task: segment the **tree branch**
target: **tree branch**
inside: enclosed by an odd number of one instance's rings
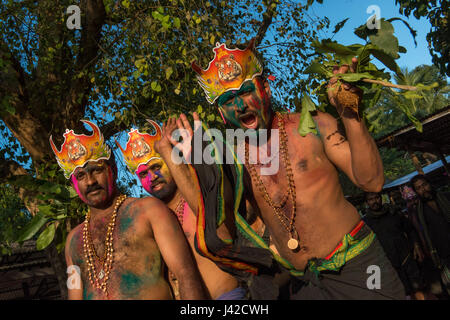
[[[263,20],[255,37],[255,47],[259,45],[263,39],[266,33],[268,28],[272,22],[273,15],[276,13],[276,7],[272,9],[272,2],[268,4],[266,12],[263,15]]]

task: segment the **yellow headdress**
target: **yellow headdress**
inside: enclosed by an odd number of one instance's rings
[[[65,140],[61,147],[61,151],[59,151],[54,144],[51,135],[50,138],[50,143],[59,165],[64,170],[64,175],[68,180],[77,167],[82,167],[89,161],[96,161],[102,159],[108,160],[111,155],[111,149],[104,143],[104,139],[99,129],[94,123],[86,120],[80,120],[84,123],[88,124],[93,130],[93,134],[89,136],[81,134],[82,135],[75,134],[73,130],[66,129],[66,131],[63,136]]]
[[[125,160],[125,162],[130,172],[134,174],[140,165],[148,163],[151,160],[155,158],[160,158],[160,155],[155,151],[154,146],[155,142],[161,139],[162,133],[161,129],[157,123],[151,120],[146,120],[152,124],[156,131],[156,134],[152,136],[152,135],[145,133],[140,133],[138,129],[133,129],[128,133],[129,139],[126,145],[125,151],[116,140],[117,145],[121,151]]]
[[[245,50],[235,49],[228,49],[225,44],[217,43],[215,48],[213,48],[215,55],[214,59],[210,62],[207,69],[203,71],[194,61],[191,66],[197,74],[198,82],[205,92],[206,98],[210,104],[213,104],[217,98],[225,92],[231,90],[239,90],[244,81],[253,79],[255,77],[261,75],[263,71],[263,67],[256,57],[253,51],[254,47],[254,39],[252,39]]]

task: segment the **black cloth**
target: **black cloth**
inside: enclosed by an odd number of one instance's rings
[[[388,258],[397,272],[401,280],[405,287],[407,294],[411,294],[423,287],[423,282],[419,266],[413,258],[413,244],[418,241],[418,237],[413,227],[407,218],[388,205],[384,205],[379,212],[374,212],[369,209],[365,215],[364,220],[375,233]]]
[[[307,269],[304,276],[300,278],[291,276],[289,291],[290,294],[289,299],[296,300],[401,300],[406,298],[404,287],[392,265],[387,258],[377,238],[375,238],[371,245],[364,251],[354,258],[350,260],[337,272],[327,271],[322,271],[318,276]],[[356,240],[362,238],[368,235],[371,230],[366,224],[355,236]],[[379,287],[374,279],[379,274]]]
[[[432,245],[436,251],[441,261],[440,262],[445,265],[450,266],[450,225],[443,210],[448,210],[448,208],[441,208],[438,201],[439,212],[434,211],[427,203],[422,203],[423,215],[425,226],[420,226],[423,228],[428,230],[428,234]],[[442,193],[441,196],[445,197],[450,202],[450,193]],[[444,212],[448,215],[450,212]]]
[[[196,172],[199,183],[204,206],[205,222],[205,227],[204,232],[206,245],[209,252],[217,256],[230,259],[237,262],[243,262],[257,268],[257,274],[253,274],[247,271],[240,270],[225,264],[218,261],[214,261],[218,267],[227,272],[246,284],[250,293],[250,299],[257,299],[268,300],[277,299],[278,295],[278,288],[277,283],[273,281],[275,273],[279,270],[271,254],[268,250],[255,246],[239,228],[236,229],[236,234],[232,244],[228,244],[222,241],[218,236],[217,232],[220,192],[222,178],[228,180],[232,190],[230,199],[226,199],[226,205],[233,207],[235,192],[240,178],[237,173],[235,164],[205,164],[204,162],[200,164],[193,163],[192,166]],[[203,152],[205,146],[211,143],[211,141],[203,141],[202,149],[195,143],[195,139],[192,139],[193,160],[196,157],[195,152]],[[245,201],[241,200],[238,211],[244,218],[246,212]],[[200,255],[204,255],[198,246],[197,237],[195,237],[195,246]],[[267,233],[264,238],[269,238]],[[221,150],[225,150],[220,148],[215,151]]]

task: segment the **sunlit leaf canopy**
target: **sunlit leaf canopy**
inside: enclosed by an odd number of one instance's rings
[[[78,4],[81,10],[81,30],[69,29],[66,23],[70,15],[65,11],[74,2],[69,0],[18,1],[0,0],[0,119],[0,146],[2,181],[7,188],[13,188],[33,217],[32,228],[25,229],[19,240],[37,236],[38,229],[46,230],[39,237],[39,247],[43,248],[57,237],[60,250],[70,227],[79,222],[86,209],[76,196],[57,165],[48,141],[51,134],[57,146],[62,143],[62,135],[67,127],[81,133],[88,133],[79,120],[88,119],[96,122],[111,145],[113,136],[124,143],[126,130],[135,127],[150,130],[145,124],[145,117],[161,122],[171,115],[200,111],[200,116],[212,126],[222,126],[222,121],[214,107],[207,103],[190,67],[193,60],[205,68],[213,56],[212,49],[217,42],[224,42],[230,47],[245,46],[251,38],[257,37],[259,57],[267,67],[268,73],[276,77],[271,84],[274,89],[274,104],[277,108],[290,107],[289,98],[296,96],[304,86],[304,79],[300,75],[309,54],[311,41],[317,37],[320,30],[328,26],[328,19],[312,17],[306,14],[305,1],[151,1],[82,0]],[[118,183],[122,191],[126,193],[134,182],[125,174]],[[116,161],[121,164],[121,155],[116,153]],[[55,188],[46,188],[45,180]],[[118,169],[125,172],[124,165]]]

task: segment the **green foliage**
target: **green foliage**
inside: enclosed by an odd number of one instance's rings
[[[406,152],[398,150],[394,148],[380,148],[380,155],[382,159],[384,167],[384,175],[388,181],[392,181],[412,172],[416,169],[415,168],[409,156]]]
[[[375,58],[391,71],[399,79],[403,79],[404,75],[395,60],[400,57],[399,53],[403,53],[407,51],[398,44],[398,40],[394,35],[394,29],[390,21],[399,20],[399,18],[387,20],[380,18],[380,29],[367,29],[366,23],[355,29],[355,34],[367,42],[363,44],[354,44],[347,46],[338,43],[329,39],[312,42],[316,57],[312,63],[303,72],[310,75],[309,80],[310,85],[308,89],[318,102],[318,109],[334,113],[334,108],[329,105],[326,84],[330,78],[334,77],[341,81],[352,83],[362,89],[364,93],[359,112],[367,120],[366,110],[373,107],[380,97],[384,86],[391,77],[390,73],[378,67],[370,61]],[[426,85],[417,83],[414,92],[403,90],[392,90],[392,93],[408,100],[421,99],[426,91],[438,86],[437,82]],[[333,68],[338,65],[346,64],[351,66],[353,57],[358,57],[358,61],[355,72],[340,74],[333,74]],[[395,105],[415,124],[417,129],[421,130],[420,122],[414,117],[410,109],[403,105]],[[309,132],[314,132],[314,127],[305,121],[299,128],[300,134],[305,135]],[[338,31],[342,25],[341,21],[334,30]],[[311,106],[306,108],[311,111]],[[302,111],[306,116],[307,111]]]
[[[439,69],[435,66],[422,65],[409,72],[406,68],[402,70],[402,77],[394,77],[395,82],[402,85],[410,85],[415,86],[419,84],[430,86],[433,84],[438,84],[434,88],[422,92],[421,97],[409,97],[397,94],[397,92],[388,88],[384,88],[381,92],[378,102],[366,109],[366,115],[370,124],[370,129],[373,133],[375,138],[381,137],[391,132],[408,124],[411,118],[415,119],[416,126],[420,126],[419,119],[435,112],[449,105],[450,101],[449,95],[450,89],[444,76],[439,73]]]
[[[26,224],[30,221],[30,216],[23,204],[21,200],[17,195],[14,189],[10,186],[2,183],[0,186],[0,255],[2,255],[10,253],[10,248],[13,242],[14,243],[21,233]]]
[[[450,32],[449,17],[450,8],[449,1],[445,0],[395,0],[396,4],[400,4],[399,12],[407,17],[408,17],[412,14],[416,19],[420,19],[422,17],[426,17],[429,21],[431,25],[431,29],[427,35],[428,46],[433,59],[434,64],[439,67],[440,71],[450,77],[450,51],[449,36]]]
[[[0,131],[5,140],[0,145],[0,159],[11,159],[25,167],[30,176],[13,179],[8,182],[16,187],[26,188],[32,195],[25,202],[33,197],[39,204],[39,211],[19,240],[38,237],[39,248],[43,248],[53,239],[63,240],[71,225],[82,218],[85,207],[76,197],[59,170],[47,140],[51,134],[58,146],[66,127],[81,132],[83,127],[79,120],[86,117],[107,130],[104,134],[107,140],[111,135],[133,127],[148,128],[145,118],[151,118],[161,123],[169,117],[191,112],[201,107],[200,117],[212,127],[223,128],[222,120],[214,107],[206,103],[202,90],[198,86],[190,64],[195,61],[205,68],[213,56],[213,48],[217,42],[225,42],[230,48],[243,46],[260,31],[261,23],[267,23],[267,29],[262,32],[262,40],[257,48],[262,58],[271,57],[267,64],[267,72],[276,76],[273,105],[280,109],[285,108],[285,92],[300,93],[306,85],[303,78],[297,76],[309,60],[310,44],[329,23],[327,18],[313,19],[306,11],[309,6],[289,1],[210,0],[190,1],[181,0],[143,1],[88,0],[79,3],[82,16],[82,30],[69,30],[66,25],[66,8],[74,2],[70,0],[14,1],[0,0],[0,26],[2,33],[0,40],[0,116]],[[129,186],[120,184],[125,193]],[[64,242],[57,242],[60,250]],[[267,33],[276,37],[263,37]],[[26,123],[26,128],[18,128]]]
[[[65,239],[70,228],[65,227],[78,224],[86,212],[86,206],[79,198],[75,191],[71,186],[67,186],[67,181],[63,180],[64,184],[59,183],[49,177],[55,175],[56,163],[45,169],[46,174],[42,175],[43,179],[38,179],[34,178],[29,175],[15,176],[8,181],[11,186],[20,187],[32,192],[37,192],[35,197],[39,202],[38,207],[39,211],[23,229],[15,240],[20,243],[38,235],[36,244],[38,250],[45,249],[53,240],[57,236],[60,241],[57,245],[57,248],[60,252],[64,247]]]

